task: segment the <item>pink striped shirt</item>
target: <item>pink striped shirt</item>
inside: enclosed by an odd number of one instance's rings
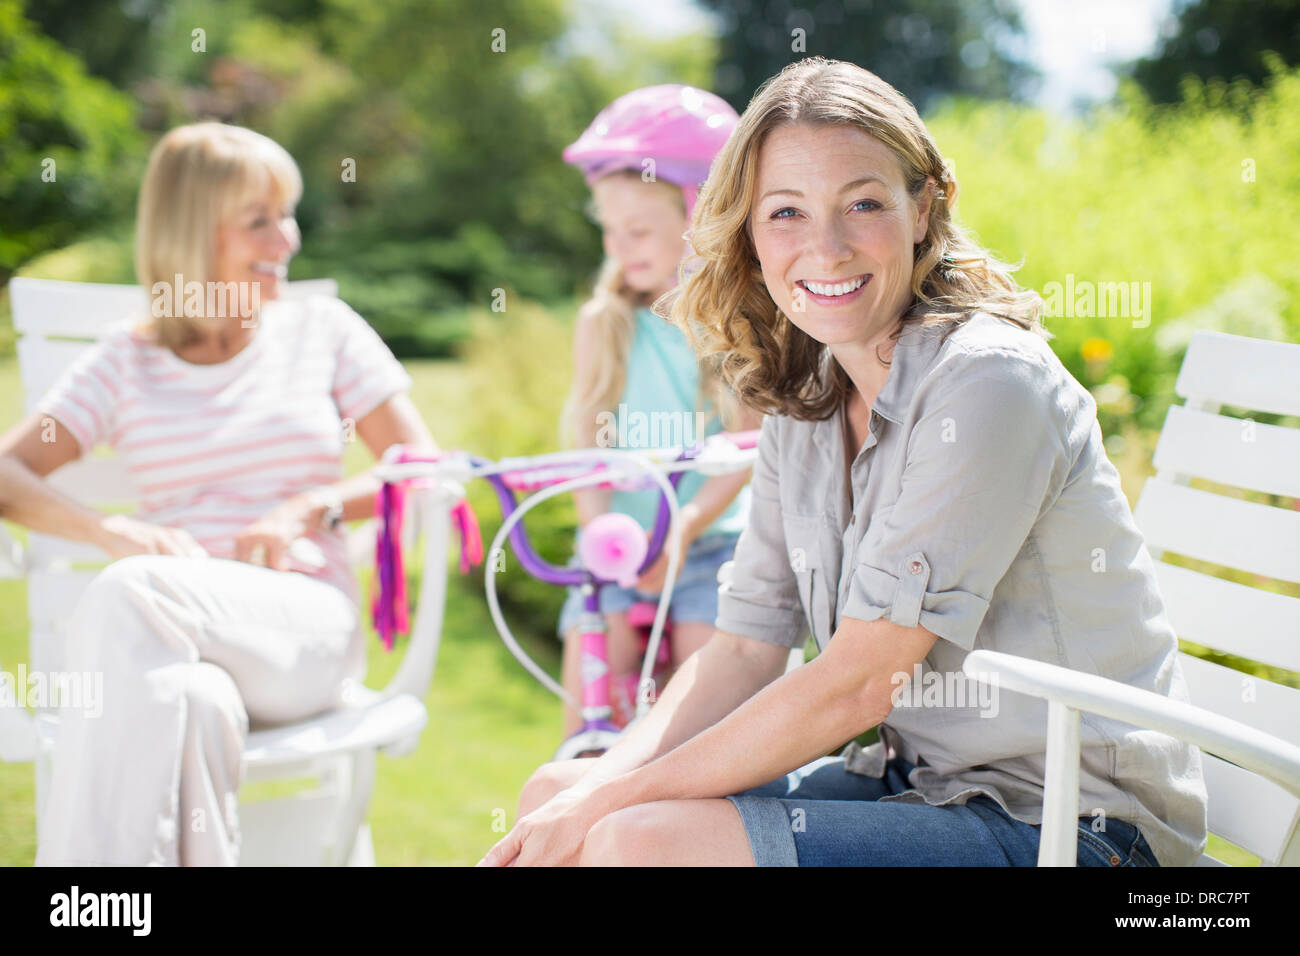
[[[230,360],[212,365],[190,364],[127,326],[112,331],[68,369],[42,399],[39,409],[59,421],[78,441],[82,454],[105,442],[123,458],[140,492],[140,519],[185,529],[213,556],[232,557],[235,534],[298,492],[340,480],[345,442],[356,437],[355,424],[394,395],[408,389],[412,381],[384,343],[362,318],[339,299],[319,297],[268,303],[262,310],[261,324],[251,342]],[[328,581],[357,597],[342,532],[309,534],[327,558],[324,569],[294,563],[293,568]]]

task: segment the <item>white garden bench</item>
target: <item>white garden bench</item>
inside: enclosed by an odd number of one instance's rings
[[[1158,473],[1147,482],[1134,513],[1153,557],[1170,621],[1180,639],[1286,670],[1300,673],[1300,599],[1239,583],[1161,560],[1167,552],[1283,582],[1300,583],[1300,512],[1189,486],[1192,478],[1276,496],[1300,498],[1300,429],[1220,415],[1222,406],[1287,416],[1300,416],[1300,346],[1200,331],[1190,343],[1174,390],[1187,401],[1169,409],[1153,461]],[[1188,741],[1201,748],[1208,796],[1208,831],[1256,855],[1264,865],[1300,865],[1300,690],[1179,652],[1191,702],[1187,704],[1106,679],[998,652],[978,650],[965,657],[966,675],[1048,700],[1046,785],[1039,866],[1076,864],[1078,817],[1091,811],[1078,803],[1079,711],[1088,711]],[[1206,853],[1197,865],[1223,865]]]
[[[245,783],[310,779],[315,785],[280,797],[240,803],[241,865],[374,865],[373,845],[366,818],[375,776],[377,751],[399,756],[414,750],[428,717],[422,701],[432,680],[441,631],[446,583],[445,567],[450,508],[463,490],[450,486],[428,491],[412,527],[419,526],[424,539],[423,576],[412,633],[397,674],[381,692],[350,681],[341,708],[298,723],[253,731],[245,742]],[[9,285],[26,406],[29,412],[60,373],[117,319],[148,314],[148,298],[141,287],[14,278]],[[61,669],[63,635],[80,594],[108,557],[94,547],[32,532],[21,560],[27,579],[30,650],[28,672],[58,673]],[[0,760],[36,762],[37,827],[48,790],[53,745],[58,729],[57,714],[0,706]],[[104,508],[135,504],[136,494],[126,468],[113,457],[85,457],[51,474],[51,483],[85,503]],[[331,279],[289,283],[286,295],[337,294],[337,285]],[[373,545],[366,554],[366,536],[359,534],[353,560],[373,559]]]

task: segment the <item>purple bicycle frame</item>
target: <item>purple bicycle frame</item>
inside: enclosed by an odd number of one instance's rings
[[[526,572],[545,583],[582,589],[584,609],[579,634],[582,665],[581,729],[562,744],[556,759],[586,752],[603,752],[622,730],[613,722],[605,622],[600,610],[599,595],[602,588],[618,582],[601,578],[587,568],[560,567],[543,560],[532,548],[522,521],[515,521],[508,537]],[[377,544],[377,591],[372,609],[377,630],[390,648],[392,629],[403,630],[404,612],[393,608],[405,605],[404,591],[396,585],[403,577],[399,540],[403,496],[389,496],[387,486],[405,478],[386,479],[375,506],[384,526]],[[514,491],[534,489],[534,482],[519,477],[527,471],[497,471],[498,463],[477,455],[465,455],[465,460],[495,487],[505,520],[509,520],[519,506]],[[667,493],[660,487],[655,523],[638,574],[643,574],[661,555],[669,530],[671,510]],[[472,564],[480,561],[476,521],[471,514],[462,528],[462,562],[469,553]],[[758,442],[758,430],[723,434],[738,449],[753,448]],[[679,462],[697,457],[706,448],[707,440],[683,450],[675,460]],[[685,471],[671,471],[665,478],[675,494]],[[436,462],[438,458],[408,458],[401,454],[393,460],[398,463]],[[542,480],[542,484],[559,484],[554,478]]]
[[[600,610],[599,597],[601,589],[617,582],[601,578],[585,568],[560,567],[547,562],[533,550],[521,520],[509,532],[509,539],[526,572],[543,582],[568,587],[579,587],[584,595],[584,611],[579,624],[582,681],[581,708],[582,727],[562,744],[556,759],[587,753],[603,752],[622,730],[612,720],[606,626]],[[670,509],[665,495],[661,492],[654,528],[648,543],[646,556],[637,573],[643,573],[657,560],[667,539],[670,520]],[[484,476],[495,488],[505,519],[519,506],[514,493],[500,473]],[[677,471],[666,476],[676,492],[685,472]],[[700,446],[696,445],[683,452],[677,460],[688,459],[698,454]],[[489,460],[471,456],[473,464],[492,464]]]

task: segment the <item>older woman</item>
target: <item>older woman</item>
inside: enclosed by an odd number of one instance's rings
[[[720,354],[729,381],[747,403],[766,412],[752,486],[752,508],[710,642],[678,673],[648,717],[599,760],[543,766],[524,788],[517,825],[485,858],[485,864],[648,863],[763,865],[1032,865],[1036,859],[1044,779],[1045,704],[1014,693],[981,699],[960,674],[965,653],[980,646],[1040,659],[1182,699],[1185,691],[1153,569],[1102,444],[1093,401],[1051,352],[1039,322],[1040,302],[955,224],[950,210],[956,188],[930,135],[907,100],[877,76],[850,64],[814,58],[790,66],[757,93],[715,166],[695,216],[693,240],[702,262],[677,303],[675,318],[696,317],[704,328],[701,351]],[[1189,865],[1205,844],[1206,799],[1198,750],[1162,735],[1085,714],[1083,721],[1078,861],[1083,865]],[[805,621],[821,654],[783,676],[788,649],[803,643]],[[880,742],[822,756],[874,726]]]
[[[46,532],[97,544],[116,560],[92,582],[73,615],[63,662],[67,669],[104,673],[104,712],[93,720],[73,709],[63,712],[37,854],[37,864],[234,864],[239,856],[237,804],[243,742],[251,721],[271,723],[299,719],[336,705],[346,678],[362,676],[364,661],[358,599],[339,522],[369,515],[376,483],[367,475],[341,480],[345,444],[358,435],[377,456],[394,443],[434,446],[405,392],[411,381],[373,330],[342,302],[324,297],[280,301],[288,261],[300,243],[292,212],[302,190],[298,168],[281,146],[247,129],[206,122],[172,130],[154,148],[139,198],[136,261],[140,281],[153,295],[150,315],[110,333],[52,387],[33,414],[0,438],[0,459],[11,474],[6,516]],[[141,508],[137,516],[102,515],[62,495],[39,479],[102,443],[113,445],[138,483]]]

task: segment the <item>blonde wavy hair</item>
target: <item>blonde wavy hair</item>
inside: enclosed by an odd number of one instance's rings
[[[249,199],[259,199],[272,187],[281,206],[294,208],[302,193],[301,173],[291,156],[274,141],[249,129],[213,122],[205,122],[178,127],[163,135],[151,153],[138,201],[135,241],[135,264],[138,281],[148,291],[159,281],[170,286],[178,274],[184,283],[216,281],[213,272],[217,232]],[[175,350],[201,339],[201,317],[183,315],[183,310],[175,307],[169,314],[149,319],[146,324],[157,343]]]
[[[649,293],[640,292],[629,286],[619,262],[607,257],[599,271],[590,297],[578,311],[579,325],[588,319],[596,341],[594,351],[601,358],[586,369],[576,370],[560,418],[560,443],[565,448],[589,447],[595,444],[598,416],[603,412],[615,412],[626,383],[629,356],[635,333],[637,308],[647,307],[669,321],[666,305],[673,293],[656,302]],[[705,357],[699,360],[697,408],[707,413],[706,423],[718,415],[725,424],[733,424],[738,408],[736,398],[723,381],[717,360]],[[662,182],[650,184],[659,188],[671,188],[685,212],[680,188]],[[623,170],[609,175],[642,178],[639,170]]]
[[[1035,291],[1022,289],[1012,278],[1013,268],[984,250],[952,217],[958,184],[945,165],[937,145],[907,98],[874,74],[851,63],[812,56],[788,66],[758,89],[714,165],[694,211],[691,236],[697,268],[681,282],[671,306],[672,320],[685,331],[700,355],[717,363],[721,375],[743,403],[762,412],[818,421],[829,417],[855,386],[826,346],[800,330],[777,307],[767,289],[748,227],[756,185],[759,153],[767,135],[775,128],[800,124],[858,127],[887,147],[899,163],[909,194],[918,201],[931,180],[936,183],[925,238],[915,246],[911,285],[913,298],[892,335],[895,341],[908,325],[945,325],[944,337],[978,311],[993,314],[1026,330],[1047,336],[1041,322],[1042,300]]]

